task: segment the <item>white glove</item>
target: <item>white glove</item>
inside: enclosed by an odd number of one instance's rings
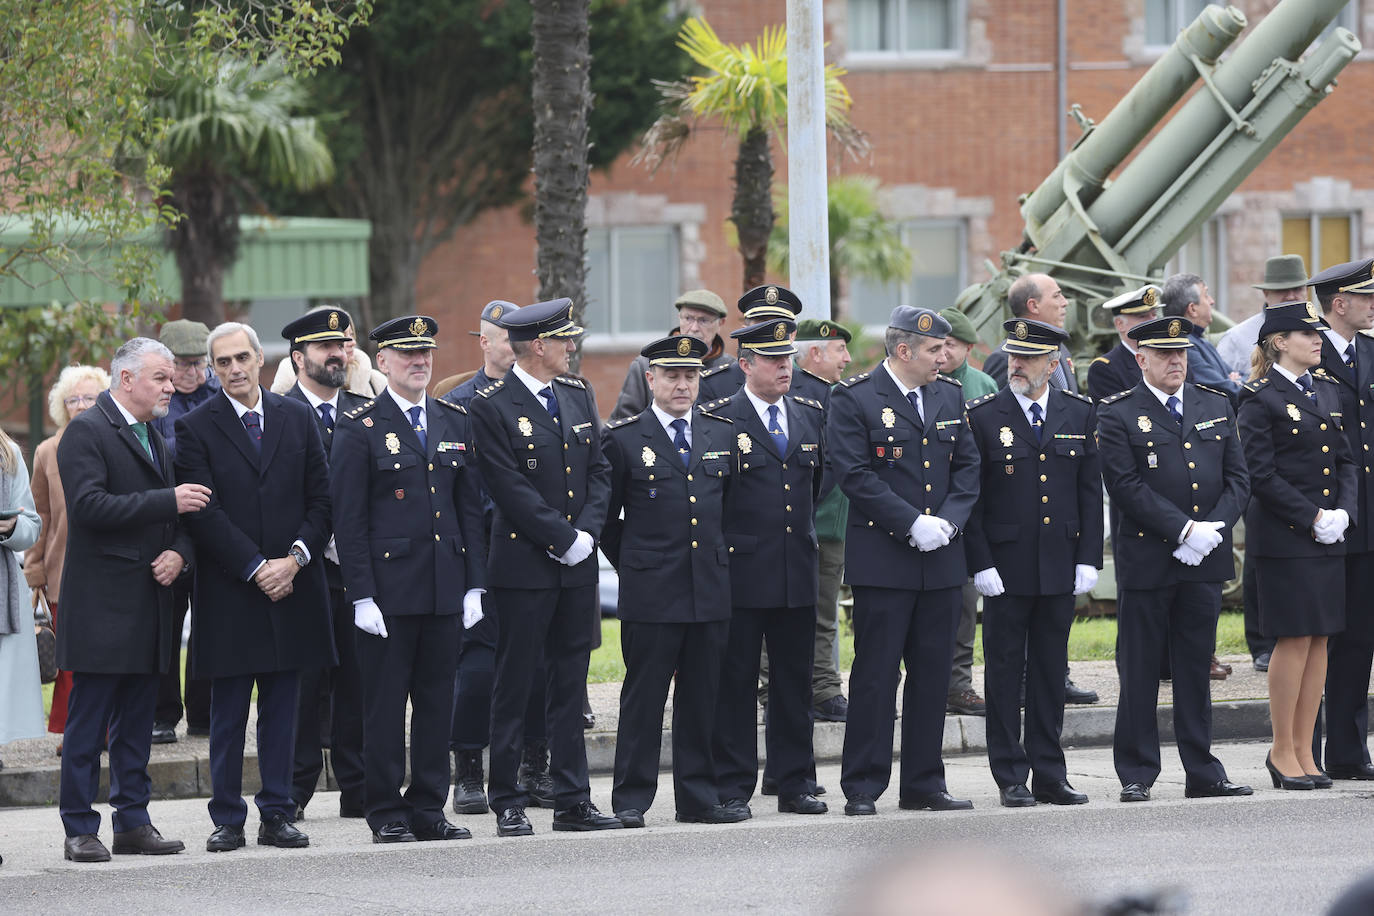
[[[366,633],[384,638],[388,636],[381,610],[372,598],[358,600],[354,605],[354,621],[356,627]]]
[[[1002,595],[1005,591],[1004,584],[996,567],[991,567],[975,573],[973,581],[976,589],[983,597],[993,597]]]
[[[469,589],[464,595],[462,603],[462,619],[464,629],[470,629],[484,618],[484,613],[482,609],[482,599],[485,589]]]
[[[324,557],[339,566],[340,562],[334,535],[331,535],[330,539],[325,548],[324,553]]]
[[[1179,546],[1173,553],[1173,557],[1186,565],[1195,567],[1200,565],[1205,555],[1190,547],[1185,543]]]
[[[1091,565],[1079,564],[1075,566],[1075,581],[1073,593],[1079,595],[1087,593],[1096,585],[1098,578],[1098,570]]]
[[[1222,542],[1223,538],[1219,531],[1226,525],[1222,522],[1204,521],[1195,521],[1191,530],[1181,543],[1189,547],[1203,557],[1207,556],[1212,550]]]
[[[1349,517],[1347,512],[1341,508],[1332,510],[1321,510],[1317,521],[1312,528],[1313,534],[1318,543],[1327,544],[1332,544],[1344,539],[1344,534],[1349,524]]]
[[[936,517],[940,524],[942,532],[944,533],[946,537],[952,540],[957,530],[953,524],[942,518]]]
[[[924,553],[950,544],[949,538],[943,529],[948,523],[937,517],[926,515],[920,515],[912,525],[909,531],[908,538],[909,543]]]
[[[556,558],[560,563],[569,566],[575,566],[587,559],[594,550],[594,540],[590,534],[582,530],[578,530],[576,539],[563,556]]]

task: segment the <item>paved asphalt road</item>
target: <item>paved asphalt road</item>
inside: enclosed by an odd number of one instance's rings
[[[848,818],[841,815],[837,767],[821,768],[833,811],[822,818],[777,814],[770,799],[754,798],[755,820],[730,826],[679,825],[672,821],[671,782],[665,775],[647,829],[583,835],[549,832],[550,812],[531,811],[537,834],[528,839],[497,840],[491,815],[452,818],[475,832],[473,841],[374,847],[363,823],[329,816],[337,795],[318,795],[304,827],[313,837],[310,850],[288,851],[253,846],[256,814],[249,814],[249,847],[235,853],[211,854],[203,850],[210,827],[203,800],[153,802],[152,816],[165,835],[185,839],[189,852],[166,858],[120,856],[106,865],[73,865],[62,860],[60,824],[54,809],[0,809],[0,910],[13,913],[106,912],[132,913],[355,912],[406,909],[452,912],[528,911],[557,913],[868,912],[863,895],[877,886],[874,867],[895,857],[904,864],[927,862],[937,849],[947,857],[938,870],[957,887],[983,887],[999,870],[989,854],[1017,861],[1078,900],[1098,902],[1123,893],[1175,888],[1184,913],[1320,914],[1338,891],[1374,866],[1374,795],[1364,784],[1341,782],[1330,792],[1279,793],[1262,781],[1263,744],[1230,744],[1217,749],[1233,780],[1254,784],[1258,794],[1246,799],[1184,800],[1177,756],[1166,746],[1165,767],[1151,804],[1119,804],[1109,749],[1069,750],[1071,781],[1093,799],[1082,808],[1001,809],[983,756],[952,758],[946,763],[950,788],[976,801],[973,813],[899,812],[894,790],[880,802],[878,818]],[[609,811],[609,779],[594,781],[593,800]],[[915,914],[926,895],[903,892]],[[992,912],[1029,912],[1029,905],[993,907]]]

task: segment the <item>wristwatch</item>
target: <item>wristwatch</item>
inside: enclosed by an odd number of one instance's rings
[[[293,545],[289,552],[290,556],[294,558],[299,567],[303,568],[308,564],[308,560],[306,554],[299,545]]]

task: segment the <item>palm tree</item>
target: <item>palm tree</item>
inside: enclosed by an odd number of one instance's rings
[[[780,26],[766,29],[753,46],[723,43],[703,18],[691,18],[683,26],[678,44],[706,73],[683,81],[657,82],[665,111],[644,135],[636,159],[654,169],[677,154],[689,138],[697,119],[715,118],[738,138],[731,217],[744,263],[743,288],[747,290],[764,283],[768,243],[775,217],[771,191],[773,172],[771,139],[782,132],[787,117],[787,76],[786,31]],[[828,129],[853,156],[868,152],[867,137],[847,119],[851,99],[840,78],[846,71],[828,64],[825,71],[826,117]]]
[[[241,195],[252,195],[255,184],[305,191],[328,182],[333,177],[333,160],[313,118],[295,115],[307,99],[303,86],[287,74],[283,61],[274,56],[257,65],[232,57],[222,62],[210,83],[188,69],[169,75],[165,90],[153,99],[154,112],[167,123],[156,149],[157,157],[172,170],[167,202],[181,214],[167,239],[181,273],[183,316],[212,325],[224,320],[223,277],[237,256]]]

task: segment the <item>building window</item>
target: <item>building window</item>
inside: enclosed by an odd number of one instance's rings
[[[923,220],[903,223],[901,229],[902,239],[912,253],[912,275],[904,282],[885,285],[854,279],[850,285],[848,317],[867,326],[886,327],[892,309],[899,305],[919,306],[939,310],[953,305],[956,297],[967,284],[965,223],[961,220]]]
[[[1227,259],[1225,225],[1221,218],[1213,218],[1205,222],[1166,265],[1164,278],[1180,273],[1190,273],[1200,276],[1215,300],[1217,309],[1224,314],[1230,312],[1227,291]]]
[[[1175,41],[1179,33],[1199,15],[1207,4],[1209,0],[1146,0],[1145,13],[1145,38],[1147,46],[1169,46]]]
[[[589,228],[587,235],[588,272],[585,323],[590,334],[659,336],[674,322],[671,304],[679,289],[680,257],[679,234],[675,226],[635,226]]]
[[[1282,221],[1282,251],[1287,254],[1300,254],[1313,274],[1332,266],[1354,259],[1359,248],[1358,231],[1359,213],[1314,213],[1310,214],[1285,216]]]
[[[849,0],[847,8],[849,54],[910,55],[945,54],[962,51],[964,41],[965,0]]]

